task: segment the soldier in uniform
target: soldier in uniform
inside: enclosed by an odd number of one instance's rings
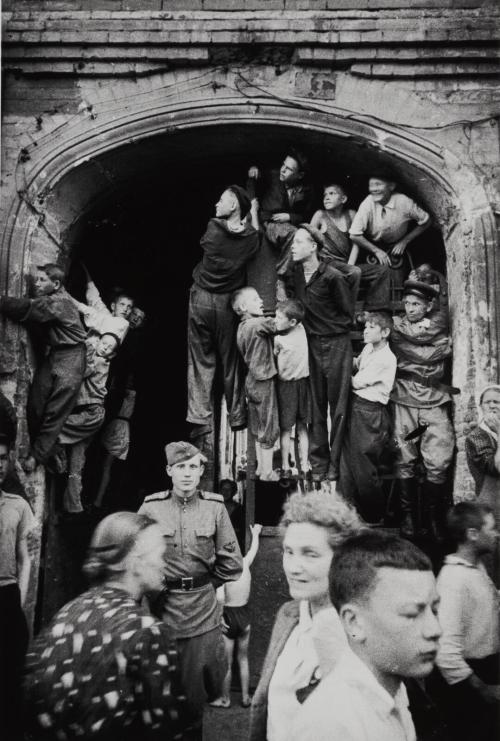
[[[221,628],[221,608],[216,599],[216,589],[227,582],[237,580],[242,573],[243,563],[235,533],[221,495],[198,490],[206,459],[196,447],[186,442],[174,442],[166,445],[167,471],[172,480],[172,491],[159,492],[146,497],[139,511],[154,518],[162,527],[166,543],[165,564],[166,585],[159,608],[163,619],[173,637],[177,639],[181,663],[182,679],[194,723],[189,739],[201,739],[201,725],[204,703],[220,696],[226,669],[224,646]]]

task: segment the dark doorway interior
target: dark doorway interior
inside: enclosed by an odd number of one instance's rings
[[[79,262],[83,260],[106,300],[115,285],[130,291],[148,315],[135,415],[133,419],[131,448],[120,490],[121,506],[134,507],[145,494],[165,486],[163,447],[168,440],[181,439],[188,433],[185,421],[186,399],[186,315],[192,269],[200,257],[199,240],[222,189],[232,182],[244,184],[249,165],[278,166],[288,146],[295,145],[307,152],[311,161],[312,179],[317,188],[317,207],[321,206],[321,185],[339,178],[347,184],[350,192],[350,206],[355,208],[364,196],[370,167],[388,159],[362,143],[339,141],[321,134],[276,127],[222,126],[161,136],[121,148],[99,159],[94,164],[106,185],[99,198],[80,220],[69,240],[73,241],[70,289],[81,296],[82,274]],[[433,229],[418,246],[419,262],[430,260],[437,269],[445,270],[445,257],[440,234]],[[415,173],[393,162],[404,191],[422,201],[422,190]]]

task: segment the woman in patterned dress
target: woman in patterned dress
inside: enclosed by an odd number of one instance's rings
[[[162,590],[164,574],[164,541],[161,529],[150,516],[118,511],[102,520],[95,530],[84,567],[91,586],[89,590],[64,606],[34,641],[28,653],[26,675],[26,722],[33,739],[80,739],[104,741],[160,738],[165,741],[182,737],[183,697],[177,678],[177,652],[162,623],[153,618],[140,604],[145,593]]]

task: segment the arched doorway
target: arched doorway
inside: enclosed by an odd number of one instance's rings
[[[362,195],[366,175],[372,163],[380,159],[390,162],[399,175],[402,187],[430,210],[443,235],[450,283],[454,335],[462,351],[454,369],[454,383],[464,390],[455,410],[455,419],[463,440],[462,424],[482,375],[471,375],[469,365],[473,357],[484,374],[490,359],[496,357],[498,322],[494,302],[488,311],[477,299],[494,281],[494,270],[488,269],[494,242],[491,211],[476,189],[476,203],[466,202],[467,183],[456,176],[454,159],[434,145],[381,123],[336,113],[334,107],[310,110],[266,99],[246,101],[239,96],[215,103],[149,100],[146,108],[132,105],[100,111],[96,118],[85,117],[42,138],[26,155],[19,168],[19,197],[12,204],[2,248],[3,274],[10,293],[23,293],[23,279],[31,263],[57,259],[69,265],[75,258],[86,259],[91,269],[100,264],[102,287],[111,286],[118,267],[123,271],[118,281],[136,276],[135,290],[160,318],[158,327],[172,327],[165,340],[159,328],[152,336],[150,346],[154,363],[154,342],[170,341],[177,359],[185,354],[182,344],[185,307],[174,298],[187,295],[191,269],[198,256],[193,251],[220,188],[229,182],[240,181],[253,157],[277,159],[290,141],[310,151],[316,173],[329,169],[351,175],[353,197]],[[174,367],[177,405],[171,420],[167,395],[157,407],[156,448],[172,434],[162,426],[167,419],[177,431],[183,420],[183,361]],[[16,369],[28,367],[17,328],[8,325],[4,343],[3,370],[12,380]],[[20,413],[25,402],[27,383],[26,373],[15,377]],[[143,271],[146,253],[155,261],[155,271]],[[477,324],[464,333],[463,316],[472,317]],[[158,377],[152,387],[156,393],[161,386],[163,369],[157,367]],[[124,218],[115,236],[106,238],[106,230],[116,230],[116,218]],[[42,473],[36,475],[40,501],[43,497]],[[150,488],[157,487],[154,472]],[[140,243],[146,229],[147,244]],[[167,288],[175,284],[175,294]]]

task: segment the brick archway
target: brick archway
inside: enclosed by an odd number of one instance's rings
[[[494,299],[495,285],[499,285],[495,222],[486,194],[471,170],[467,170],[453,155],[427,140],[390,125],[353,113],[347,114],[324,102],[284,101],[262,97],[249,99],[240,94],[215,99],[180,97],[167,100],[160,94],[144,94],[133,105],[126,100],[96,104],[61,126],[54,122],[54,128],[21,153],[17,174],[17,196],[12,199],[2,240],[0,259],[1,290],[12,295],[23,295],[27,271],[40,258],[66,260],[69,254],[64,234],[75,219],[88,207],[99,188],[113,188],[113,183],[92,183],[85,196],[76,197],[69,186],[82,175],[84,166],[104,154],[158,136],[183,131],[197,132],[206,127],[252,125],[288,127],[305,132],[320,133],[337,141],[360,144],[389,159],[426,194],[426,201],[441,229],[446,247],[452,317],[452,330],[456,348],[452,382],[463,389],[454,410],[459,450],[456,478],[456,494],[463,497],[470,488],[463,452],[463,439],[473,415],[476,393],[486,380],[497,380],[498,368],[496,364],[500,318],[499,302]],[[3,384],[16,399],[21,425],[20,445],[26,445],[27,437],[23,415],[32,360],[24,332],[14,325],[3,323],[1,330],[0,372]],[[38,470],[28,483],[38,519],[43,520],[45,485],[43,473]]]

